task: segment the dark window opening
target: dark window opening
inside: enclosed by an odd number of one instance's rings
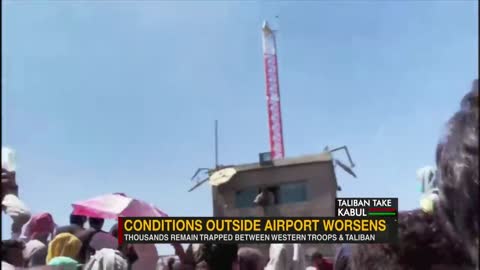
[[[294,182],[296,183],[292,183],[284,184],[280,185],[278,191],[278,200],[280,204],[296,203],[303,202],[307,201],[307,186],[305,182]]]
[[[273,204],[277,204],[279,203],[278,196],[279,187],[277,186],[273,186],[265,188],[267,192],[271,193],[270,194],[273,198]],[[261,193],[261,190],[260,191]]]
[[[235,195],[235,207],[238,208],[247,208],[254,207],[254,201],[258,193],[258,189],[256,188],[248,188],[250,189],[240,190],[242,191],[237,191]]]

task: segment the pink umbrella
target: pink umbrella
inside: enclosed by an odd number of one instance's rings
[[[78,202],[72,204],[73,208],[73,214],[106,219],[115,219],[120,216],[121,217],[168,217],[166,214],[154,206],[146,202],[128,197],[124,194],[120,193],[116,193],[112,194],[107,194],[87,200]]]

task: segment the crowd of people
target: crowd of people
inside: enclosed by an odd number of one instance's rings
[[[104,219],[71,214],[69,225],[57,226],[51,214],[43,213],[32,215],[18,197],[18,187],[15,180],[15,173],[2,168],[2,210],[12,218],[12,239],[2,240],[2,269],[36,268],[41,269],[99,269],[118,270],[129,269],[138,270],[163,269],[254,270],[303,270],[307,269],[366,270],[391,269],[395,270],[458,269],[478,269],[478,190],[479,186],[478,171],[478,109],[479,103],[477,79],[472,88],[462,100],[460,108],[447,123],[447,133],[439,142],[436,153],[438,194],[434,207],[427,211],[423,208],[399,213],[399,241],[395,244],[345,244],[338,248],[335,258],[331,261],[318,253],[313,254],[311,261],[306,261],[302,244],[271,244],[268,257],[255,248],[239,247],[235,244],[214,244],[190,245],[185,249],[181,244],[172,244],[177,258],[170,258],[165,265],[158,264],[158,256],[154,245],[134,245],[126,244],[118,245],[117,237],[118,229],[115,224],[110,230],[104,230]]]

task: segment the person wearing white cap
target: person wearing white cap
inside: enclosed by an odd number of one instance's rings
[[[23,225],[29,221],[31,215],[29,209],[25,205],[16,195],[12,194],[6,194],[2,199],[2,209],[12,220],[12,239],[19,239],[21,235]]]
[[[14,151],[6,147],[2,147],[2,184],[1,188],[2,198],[2,209],[6,214],[12,218],[12,239],[18,239],[20,238],[23,225],[27,223],[31,217],[31,213],[24,203],[18,198],[18,186],[16,182],[16,176],[15,167],[13,159]]]

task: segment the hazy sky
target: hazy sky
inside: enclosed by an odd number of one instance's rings
[[[344,189],[338,196],[399,197],[402,210],[418,206],[419,186],[415,178],[416,168],[433,164],[434,150],[443,126],[478,73],[477,2],[473,1],[428,1],[352,2],[302,1],[283,2],[183,1],[174,2],[158,1],[2,1],[2,145],[12,146],[17,152],[18,176],[21,197],[34,212],[50,211],[59,225],[67,223],[71,202],[110,192],[119,192],[151,202],[172,216],[212,215],[211,193],[208,184],[191,193],[186,192],[191,185],[189,179],[198,167],[213,167],[213,121],[218,118],[220,125],[220,160],[224,165],[258,161],[258,152],[269,151],[261,39],[261,21],[270,18],[278,29],[279,64],[286,156],[295,156],[320,152],[327,145],[334,147],[348,144],[356,166],[357,180],[337,170],[338,180]],[[9,232],[10,220],[2,223],[3,237]],[[346,160],[342,153],[337,158]]]

